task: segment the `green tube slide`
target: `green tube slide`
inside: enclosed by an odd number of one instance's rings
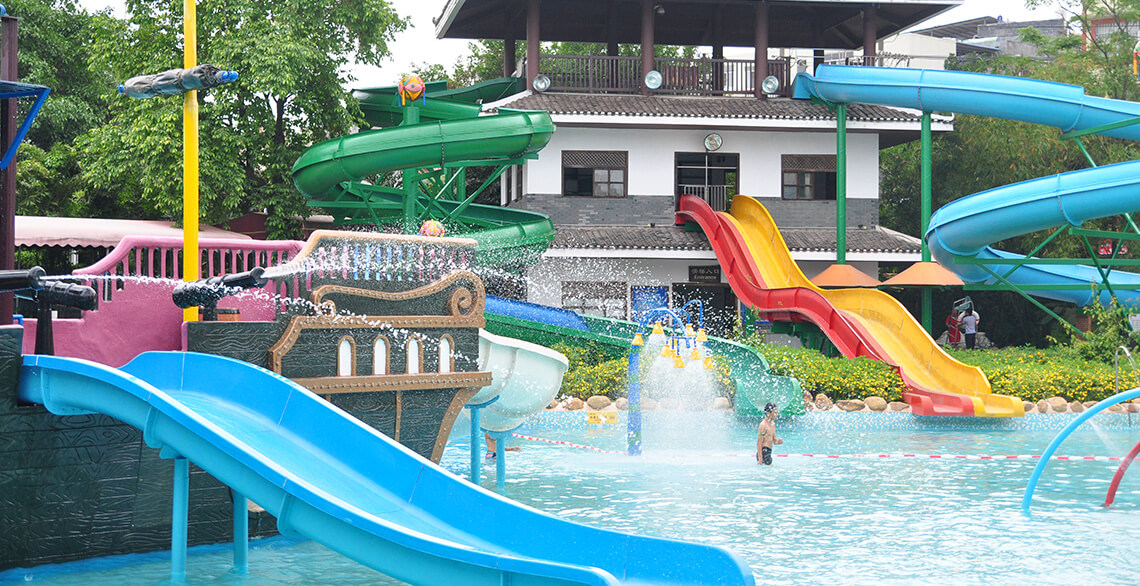
[[[531,212],[416,194],[417,190],[372,184],[368,180],[394,171],[417,170],[426,177],[441,167],[452,174],[473,166],[503,167],[531,158],[548,143],[555,128],[547,112],[500,109],[495,115],[482,115],[482,103],[514,94],[520,86],[517,78],[506,78],[448,91],[440,81],[427,84],[426,100],[401,106],[396,86],[356,91],[368,124],[382,127],[318,143],[303,153],[292,168],[294,184],[314,205],[332,212],[337,223],[401,223],[408,213],[441,219],[452,227],[450,235],[474,238],[479,244],[477,251],[481,265],[519,265],[534,261],[554,238],[554,227],[548,216]],[[450,181],[450,174],[434,175],[439,183]],[[404,119],[415,111],[416,123]]]
[[[494,334],[515,338],[548,347],[561,343],[582,346],[593,344],[613,358],[625,357],[638,328],[638,323],[574,313],[566,310],[492,296],[488,296],[484,315],[486,320],[485,329]],[[711,353],[726,360],[729,365],[729,375],[736,389],[735,411],[738,415],[747,417],[762,416],[764,405],[768,402],[776,403],[784,415],[800,415],[806,412],[799,381],[794,378],[772,374],[765,358],[756,350],[729,340],[709,336],[706,346]]]

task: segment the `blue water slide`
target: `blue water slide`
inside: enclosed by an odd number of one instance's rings
[[[1077,86],[1037,80],[952,71],[820,65],[814,76],[802,74],[796,78],[795,98],[818,97],[833,103],[865,103],[922,110],[979,115],[1054,126],[1065,132],[1084,130],[1140,117],[1140,103],[1088,96]],[[954,265],[954,255],[983,259],[1018,258],[1022,256],[993,249],[989,244],[1013,237],[1068,224],[1076,227],[1089,220],[1140,210],[1140,160],[1075,171],[1003,186],[962,198],[940,208],[932,217],[925,238],[935,259],[969,283],[996,283],[996,279],[978,265]],[[1033,290],[1032,285],[1085,285],[1102,280],[1098,271],[1092,266],[1024,265],[1011,274],[1008,280],[1037,296],[1084,305],[1096,300],[1091,287],[1077,290]],[[1140,275],[1113,270],[1109,278],[1119,299],[1126,304],[1140,304]],[[1107,136],[1140,140],[1140,124],[1102,132]],[[1006,274],[1011,265],[985,265],[997,274]],[[1100,301],[1108,302],[1108,292],[1103,292]]]
[[[513,318],[583,331],[589,331],[589,326],[581,316],[574,311],[491,295],[486,295],[485,312]]]
[[[177,352],[144,352],[120,370],[80,359],[26,355],[20,374],[19,395],[22,400],[40,403],[57,415],[104,413],[140,429],[148,446],[161,450],[163,457],[185,457],[274,515],[282,532],[302,534],[362,564],[413,584],[482,585],[755,584],[749,567],[735,554],[723,548],[598,529],[562,520],[515,503],[459,479],[350,416],[295,383],[250,364],[218,356]]]

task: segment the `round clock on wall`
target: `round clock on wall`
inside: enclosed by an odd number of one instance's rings
[[[717,133],[709,133],[704,140],[704,145],[707,151],[715,151],[722,147],[723,141],[722,137]]]

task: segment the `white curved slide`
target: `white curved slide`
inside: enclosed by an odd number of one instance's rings
[[[540,345],[512,338],[495,335],[480,329],[478,370],[491,372],[493,376],[492,384],[484,388],[469,401],[468,405],[479,405],[495,400],[482,410],[480,425],[485,431],[504,432],[517,428],[526,418],[548,406],[557,395],[569,363],[567,358],[558,352]]]

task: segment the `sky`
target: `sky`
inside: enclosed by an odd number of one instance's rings
[[[357,79],[351,87],[370,87],[396,84],[401,73],[411,70],[413,63],[440,63],[450,70],[457,59],[467,54],[468,40],[456,39],[436,40],[432,19],[439,15],[444,5],[444,0],[388,0],[398,14],[411,18],[409,29],[397,36],[390,46],[393,55],[382,67],[358,66],[351,68],[351,72]],[[1002,16],[1005,21],[1020,21],[1056,18],[1056,9],[1040,9],[1033,11],[1026,8],[1024,0],[965,0],[962,5],[919,25],[919,29],[984,16]],[[119,16],[125,16],[125,0],[79,0],[79,4],[90,11],[110,8]]]

